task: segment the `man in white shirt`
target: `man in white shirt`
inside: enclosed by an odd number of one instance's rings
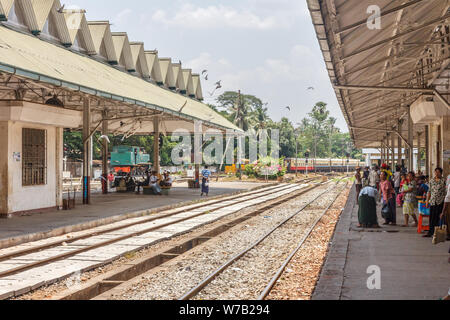
[[[159,195],[161,195],[161,189],[159,183],[159,179],[156,171],[153,171],[151,176],[150,177],[150,187],[152,187],[154,194]]]

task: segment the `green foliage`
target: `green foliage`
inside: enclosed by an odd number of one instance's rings
[[[217,98],[216,105],[209,104],[209,107],[218,113],[246,131],[253,130],[258,136],[261,130],[268,129],[270,138],[270,130],[278,128],[280,135],[280,156],[288,158],[304,157],[306,152],[310,152],[310,157],[323,158],[345,158],[348,151],[354,159],[363,159],[361,150],[355,149],[348,133],[342,133],[335,125],[337,120],[331,116],[326,103],[320,101],[313,106],[311,112],[296,126],[287,118],[283,118],[278,122],[274,122],[268,115],[267,104],[255,96],[228,91]],[[153,136],[133,136],[122,141],[122,136],[110,136],[110,150],[115,146],[124,145],[142,147],[150,155],[153,162]],[[64,131],[65,155],[69,158],[75,160],[82,160],[82,132],[76,132]],[[161,150],[161,165],[172,165],[171,152],[178,142],[171,142],[171,137],[164,137],[164,144]],[[101,145],[98,139],[100,134],[95,134],[94,139],[94,159],[101,159]],[[246,175],[250,176],[254,174],[254,168],[249,165]],[[249,157],[247,148],[245,158]],[[269,145],[268,154],[272,153]]]

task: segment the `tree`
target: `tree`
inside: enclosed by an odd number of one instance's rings
[[[240,94],[237,92],[228,91],[220,95],[217,99],[218,107],[224,109],[228,112],[230,120],[239,127],[246,131],[250,128],[253,123],[254,123],[255,111],[259,109],[261,114],[264,114],[263,102],[258,98],[254,96],[250,95]]]

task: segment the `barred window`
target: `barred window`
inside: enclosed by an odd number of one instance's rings
[[[47,139],[46,130],[22,128],[22,152],[23,156],[22,165],[22,182],[23,186],[44,185],[47,183]]]

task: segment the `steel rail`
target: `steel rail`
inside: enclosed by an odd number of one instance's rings
[[[281,222],[270,230],[250,246],[231,258],[221,266],[214,271],[196,286],[187,292],[177,300],[188,300],[195,296],[200,292],[208,285],[219,275],[234,263],[256,247],[266,239],[273,233],[292,219],[308,207],[328,191],[327,189],[312,200],[303,206],[297,211],[293,214],[288,217]],[[324,185],[330,182],[326,182],[319,185]],[[336,184],[340,182],[340,179]]]
[[[245,223],[249,219],[283,204],[311,191],[320,186],[322,184],[316,184],[312,186],[304,189],[300,189],[299,192],[292,195],[287,195],[286,197],[282,197],[275,202],[271,202],[263,207],[254,210],[250,212],[238,217],[231,222],[226,222],[222,225],[229,226],[226,230],[220,231],[213,237],[217,237],[233,227]],[[56,299],[59,300],[71,299],[71,297],[78,297],[76,296],[87,289],[83,288],[76,292],[72,292]],[[165,263],[165,261],[148,269],[143,270],[132,276],[123,281],[124,283],[128,281]],[[195,236],[193,239],[205,237],[210,237],[208,231],[204,234],[199,236]],[[107,291],[97,294],[92,294],[88,299],[92,299],[100,295],[107,293]],[[115,275],[110,275],[107,279],[115,279]],[[105,279],[101,278],[96,284],[100,284]],[[185,253],[191,250],[196,247],[194,247],[183,253]],[[123,269],[118,272],[123,274]],[[90,284],[89,287],[93,286],[93,284]],[[91,289],[87,288],[88,292]],[[166,253],[170,252],[169,249]],[[124,278],[120,278],[121,280]]]
[[[4,255],[0,255],[0,262],[13,258],[38,251],[55,247],[62,245],[64,243],[68,244],[95,236],[119,230],[133,226],[173,216],[182,213],[201,208],[209,205],[213,205],[225,201],[231,201],[247,195],[251,195],[260,193],[264,191],[270,191],[274,190],[279,186],[272,186],[264,189],[256,190],[246,193],[242,193],[235,196],[220,198],[207,203],[204,202],[194,206],[189,207],[189,205],[180,208],[180,209],[167,214],[155,216],[135,222],[124,224],[119,226],[97,231],[84,235],[78,236],[68,239],[64,239],[41,245],[12,252]]]
[[[295,248],[287,258],[274,276],[266,287],[261,293],[257,300],[262,301],[268,296],[278,280],[284,272],[286,268],[309,237],[317,225],[323,218],[333,205],[345,189],[345,186],[336,196],[332,202],[322,213],[308,230],[308,231],[303,237],[296,248]]]
[[[0,272],[0,278],[8,276],[43,265],[85,252],[105,246],[130,238],[154,231],[171,225],[189,220],[230,206],[230,204],[227,204],[220,207],[217,207],[211,210],[203,211],[201,213],[195,214],[191,216],[178,219],[161,225],[148,228],[140,231],[134,232],[112,239],[101,242],[72,251],[53,256],[46,259],[19,266],[18,267]],[[269,194],[264,194],[252,198],[241,201],[241,202],[248,201],[253,200],[267,196]],[[283,189],[284,190],[295,189],[290,185]],[[271,194],[276,193],[281,190],[275,190],[274,192],[268,193]],[[240,203],[238,202],[234,204]]]

